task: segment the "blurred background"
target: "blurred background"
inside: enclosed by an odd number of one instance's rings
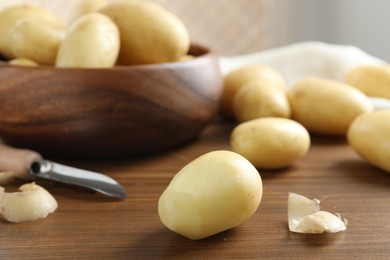
[[[390,0],[276,0],[195,0],[152,0],[167,8],[181,18],[187,26],[193,41],[209,46],[216,50],[220,55],[227,56],[243,54],[260,51],[265,49],[303,41],[320,41],[337,44],[354,45],[375,56],[390,62],[390,35],[387,31],[387,27],[390,22]],[[26,2],[42,5],[55,12],[69,22],[74,5],[80,0],[55,1],[43,0],[0,0],[0,8],[11,5]]]

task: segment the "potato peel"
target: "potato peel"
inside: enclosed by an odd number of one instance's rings
[[[288,202],[288,219],[289,229],[291,232],[311,234],[318,234],[326,232],[334,233],[346,230],[347,220],[342,218],[339,214],[333,214],[326,211],[320,211],[320,201],[316,199],[312,200],[304,196],[294,193],[289,193]]]
[[[51,194],[46,190],[33,182],[33,183],[24,184],[20,187],[18,192],[8,193],[4,191],[4,188],[0,187],[0,212],[6,220],[12,222],[16,223],[28,221],[33,221],[45,218],[56,210],[58,206],[57,202]]]

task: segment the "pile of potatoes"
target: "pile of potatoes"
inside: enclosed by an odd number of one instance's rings
[[[48,65],[62,68],[66,67],[85,68],[105,68],[117,65],[129,65],[159,63],[177,61],[185,57],[189,49],[190,41],[187,29],[180,19],[164,8],[154,3],[141,0],[130,0],[107,3],[103,1],[85,1],[74,12],[76,17],[69,26],[57,16],[46,9],[33,5],[25,4],[8,7],[0,12],[0,55],[11,64],[18,65]]]
[[[220,112],[224,117],[236,120],[238,124],[232,131],[230,138],[232,151],[212,151],[201,156],[188,164],[176,174],[159,199],[158,208],[160,219],[167,228],[191,239],[201,239],[237,226],[250,218],[256,211],[260,204],[263,190],[262,182],[258,169],[275,169],[287,167],[306,154],[310,147],[310,133],[332,136],[346,136],[350,144],[361,156],[374,165],[390,173],[390,109],[374,111],[368,96],[373,95],[386,98],[390,90],[390,71],[388,66],[360,66],[347,73],[345,83],[317,77],[308,77],[287,87],[283,77],[279,72],[269,66],[249,65],[232,71],[224,77],[224,88],[220,102]],[[338,227],[327,231],[334,232],[345,230],[345,224],[337,217],[327,212],[320,211],[309,217],[317,217],[319,222],[301,223],[308,224],[309,230],[291,230],[295,232],[311,232],[314,224],[316,228],[326,219]],[[301,214],[302,206],[288,210]],[[314,231],[322,234],[324,229]]]
[[[287,87],[284,83],[282,75],[271,67],[258,65],[250,65],[233,70],[224,77],[225,85],[220,104],[220,113],[225,117],[236,120],[238,124],[231,133],[231,144],[232,150],[242,155],[258,168],[269,169],[275,169],[289,166],[296,160],[306,154],[310,146],[310,134],[316,134],[334,136],[346,136],[349,143],[356,152],[369,162],[385,171],[390,172],[390,124],[390,110],[386,109],[375,111],[369,97],[389,98],[390,88],[390,65],[369,65],[359,66],[351,70],[345,77],[345,82],[309,76]]]

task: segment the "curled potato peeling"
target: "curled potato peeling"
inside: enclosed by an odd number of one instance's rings
[[[57,209],[58,205],[55,199],[48,191],[34,183],[23,184],[19,189],[19,192],[8,193],[4,191],[4,188],[0,187],[0,212],[4,217],[8,221],[16,223],[28,221],[33,221],[47,217],[51,213],[52,213]]]
[[[341,216],[330,213],[326,211],[320,211],[320,201],[316,199],[312,200],[306,197],[299,194],[293,193],[289,193],[288,200],[288,220],[289,230],[296,233],[317,234],[323,233],[325,232],[334,233],[346,230],[347,220],[341,218]]]

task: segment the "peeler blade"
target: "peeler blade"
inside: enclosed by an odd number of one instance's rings
[[[74,185],[94,190],[105,195],[118,198],[124,198],[128,196],[124,188],[115,180],[103,174],[81,169],[61,164],[47,160],[41,160],[32,163],[29,170],[30,174],[34,177],[53,181],[61,183]]]

